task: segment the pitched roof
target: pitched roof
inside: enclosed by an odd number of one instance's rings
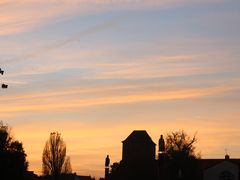
[[[156,145],[152,140],[151,138],[146,131],[147,130],[135,130],[123,141],[122,141],[123,143],[130,142],[141,142],[148,143]]]
[[[240,159],[228,159],[230,160],[222,159],[200,159],[201,170],[202,169],[207,169],[212,167],[222,162],[227,161],[235,164],[239,166],[240,168]]]

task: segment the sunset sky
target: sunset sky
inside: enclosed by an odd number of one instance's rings
[[[135,129],[145,129],[156,143],[161,134],[165,135],[170,132],[178,130],[185,130],[191,137],[196,131],[198,136],[197,151],[201,152],[202,158],[223,158],[226,152],[233,158],[240,158],[240,14],[240,0],[234,0],[0,0],[0,66],[5,72],[0,81],[9,85],[9,89],[0,89],[0,120],[12,127],[12,131],[16,139],[22,141],[29,161],[29,169],[41,175],[41,158],[44,145],[49,136],[50,132],[56,131],[60,132],[67,146],[67,153],[70,157],[73,171],[82,175],[103,176],[105,156],[109,154],[112,162],[121,161],[122,141]]]

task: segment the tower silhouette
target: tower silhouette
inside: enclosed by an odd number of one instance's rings
[[[109,178],[109,171],[110,159],[108,154],[105,160],[105,180],[108,180]]]
[[[127,180],[131,180],[135,179],[140,180],[144,180],[148,179],[151,180],[155,180],[157,176],[157,171],[155,159],[155,148],[156,144],[153,142],[151,138],[145,130],[135,130],[122,142],[123,144],[122,161],[123,171],[124,171],[122,179]]]
[[[165,154],[165,142],[163,136],[164,135],[161,135],[158,143],[159,148],[158,153],[158,159],[160,160],[164,158]]]

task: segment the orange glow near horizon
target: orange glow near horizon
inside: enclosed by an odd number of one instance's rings
[[[231,146],[234,146],[234,140],[229,140],[228,136],[235,136],[237,139],[239,135],[236,136],[238,129],[227,131],[226,130],[227,123],[220,126],[217,122],[215,123],[207,121],[204,123],[199,122],[194,124],[191,120],[182,121],[181,127],[179,124],[166,122],[150,124],[140,120],[141,123],[137,124],[133,123],[126,123],[119,126],[113,124],[109,126],[105,122],[104,124],[96,123],[88,124],[77,121],[57,122],[59,121],[51,122],[41,122],[19,125],[14,130],[14,134],[23,142],[30,164],[30,170],[34,170],[36,173],[41,174],[41,157],[43,148],[46,141],[49,137],[50,132],[55,131],[61,132],[61,136],[67,145],[67,153],[71,158],[72,167],[75,172],[86,175],[93,174],[98,177],[102,176],[104,173],[104,160],[106,155],[109,154],[111,158],[111,162],[117,162],[121,160],[122,145],[121,141],[125,139],[133,130],[146,130],[152,138],[156,145],[160,136],[160,135],[184,129],[190,136],[194,135],[197,131],[198,144],[197,142],[197,152],[201,152],[202,158],[223,158],[225,154],[224,149],[226,144],[229,144],[230,152],[233,158],[239,157],[240,156],[239,152],[231,152]],[[217,155],[215,150],[218,149],[218,146],[223,148],[221,152]],[[226,135],[220,136],[215,134],[220,130]],[[94,171],[91,169],[94,165]],[[203,127],[208,127],[207,129]]]

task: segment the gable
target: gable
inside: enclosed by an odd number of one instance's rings
[[[239,168],[238,164],[233,163],[225,160],[209,168],[204,170],[203,175],[203,179],[206,180],[220,180],[228,178],[230,180],[238,180],[239,178]]]

